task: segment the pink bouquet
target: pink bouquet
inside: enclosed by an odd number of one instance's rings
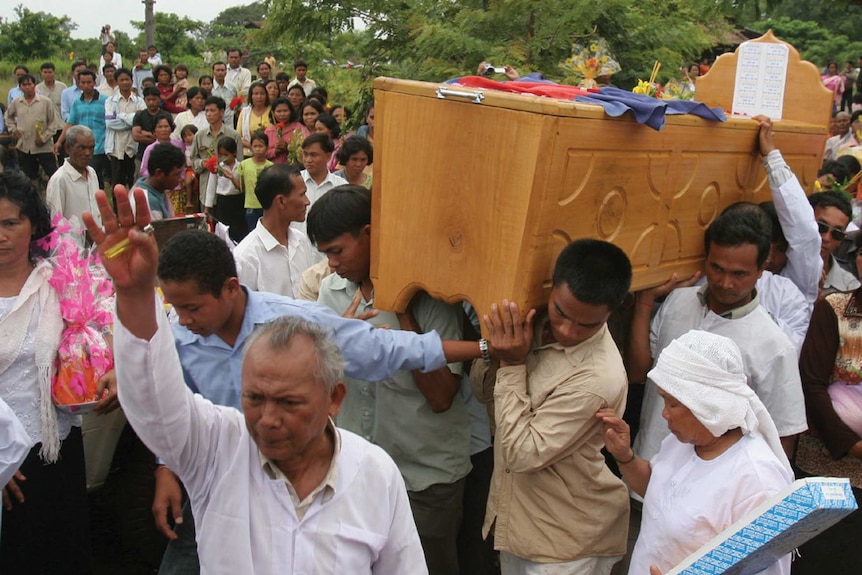
[[[65,323],[58,352],[56,375],[52,385],[52,393],[55,403],[62,405],[72,405],[95,401],[99,379],[113,368],[113,353],[103,336],[104,330],[113,323],[112,308],[113,286],[96,252],[85,248],[83,230],[77,222],[71,222],[58,215],[53,220],[54,231],[39,241],[41,247],[49,253],[48,260],[52,265],[52,274],[49,282],[59,296],[61,314]]]

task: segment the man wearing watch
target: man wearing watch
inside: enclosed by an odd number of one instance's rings
[[[470,376],[478,397],[488,399],[492,389],[496,424],[494,469],[483,534],[493,533],[495,548],[500,550],[502,575],[531,575],[537,573],[574,573],[590,575],[607,575],[626,551],[629,506],[626,486],[605,466],[601,422],[594,415],[599,408],[609,408],[621,415],[626,407],[627,380],[622,358],[607,328],[607,320],[629,291],[632,273],[630,261],[620,248],[603,241],[582,238],[566,246],[556,261],[547,313],[538,314],[532,309],[523,318],[516,304],[508,301],[493,306],[484,321],[496,358],[490,366],[475,361]]]

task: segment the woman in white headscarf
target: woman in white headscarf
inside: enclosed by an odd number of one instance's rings
[[[746,383],[740,351],[731,339],[694,329],[674,341],[663,351],[649,376],[656,384],[665,403],[663,415],[671,432],[662,443],[659,453],[650,461],[639,459],[630,446],[629,427],[612,409],[601,409],[596,416],[603,420],[605,443],[631,488],[644,498],[642,527],[632,557],[629,575],[649,574],[651,565],[666,573],[719,533],[791,483],[793,475],[774,424],[762,403]],[[790,574],[789,554],[761,573],[772,575]]]

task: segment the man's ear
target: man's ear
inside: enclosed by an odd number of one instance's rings
[[[329,413],[330,417],[335,418],[340,411],[340,407],[347,393],[346,385],[341,381],[337,381],[330,395],[330,402]]]

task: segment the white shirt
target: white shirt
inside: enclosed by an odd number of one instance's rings
[[[790,338],[799,354],[807,332],[813,307],[812,303],[808,301],[799,288],[792,280],[782,275],[773,274],[765,269],[757,281],[756,288],[760,303],[773,317],[786,335]]]
[[[226,81],[229,81],[234,84],[239,95],[240,95],[244,98],[248,95],[248,91],[251,84],[251,72],[247,69],[241,66],[235,69],[227,66]],[[225,102],[229,105],[229,101]]]
[[[328,172],[326,177],[319,185],[311,176],[307,170],[302,170],[301,175],[306,184],[307,190],[306,194],[310,202],[307,211],[310,210],[312,205],[327,191],[337,186],[344,185],[348,183],[345,179]],[[306,233],[306,221],[294,222],[290,226],[296,229]]]
[[[240,190],[236,188],[232,181],[227,177],[216,174],[209,174],[204,197],[204,206],[211,208],[215,206],[217,196],[230,196],[242,194]],[[220,162],[220,166],[233,172],[239,165],[239,161],[236,161],[232,167],[226,166],[225,162]]]
[[[845,147],[853,146],[855,142],[854,132],[852,128],[844,135],[836,135],[831,137],[826,140],[824,153],[822,161],[833,160],[837,159],[841,149]]]
[[[665,574],[711,540],[715,536],[790,484],[793,480],[762,437],[746,435],[716,459],[706,461],[697,456],[693,446],[679,442],[675,436],[669,436],[662,442],[660,451],[651,462],[652,472],[645,495],[641,528],[630,563],[629,575],[649,575],[649,565],[655,564]],[[790,555],[785,555],[760,575],[790,575]]]
[[[738,345],[742,354],[748,384],[763,402],[773,420],[781,437],[797,434],[807,430],[807,423],[796,349],[791,341],[757,299],[743,307],[733,311],[736,317],[732,319],[715,314],[702,302],[698,287],[676,289],[671,293],[652,320],[650,334],[651,355],[655,361],[670,342],[694,328],[730,338]],[[669,434],[667,425],[661,414],[664,403],[652,381],[647,380],[642,410],[640,430],[635,441],[634,449],[643,459],[650,459],[656,455],[663,439]]]
[[[860,282],[852,273],[841,267],[833,255],[832,258],[830,269],[825,278],[823,286],[823,293],[826,294],[838,291],[851,291],[860,287]]]
[[[821,239],[813,210],[803,188],[782,157],[778,150],[773,150],[762,160],[767,172],[775,209],[785,238],[788,242],[787,263],[780,275],[793,281],[799,289],[809,304],[809,316],[819,295],[819,284],[823,263],[820,255]],[[763,293],[758,287],[758,292],[763,297]]]
[[[186,388],[168,319],[154,302],[150,313],[156,313],[158,331],[149,342],[136,338],[117,320],[115,324],[115,353],[119,392],[126,416],[144,443],[179,475],[189,494],[198,535],[198,551],[202,573],[237,573],[259,575],[291,573],[313,575],[352,574],[398,575],[427,574],[424,555],[414,523],[404,483],[393,461],[379,448],[349,432],[340,429],[341,449],[338,455],[334,495],[325,499],[323,489],[309,506],[303,518],[299,518],[284,481],[267,475],[258,449],[247,430],[242,413],[234,408],[217,406]]]
[[[6,485],[16,472],[27,455],[33,442],[12,410],[3,399],[0,399],[0,484]]]
[[[95,200],[95,193],[99,189],[97,176],[93,167],[87,166],[88,174],[86,178],[66,160],[58,169],[50,179],[47,185],[47,202],[51,209],[53,216],[60,212],[67,219],[75,216],[81,221],[81,216],[84,211],[91,211],[98,225],[101,225],[101,216]]]
[[[243,284],[256,291],[263,291],[296,298],[298,292],[301,275],[304,271],[322,259],[322,255],[312,245],[304,233],[288,227],[287,246],[283,245],[267,229],[260,218],[256,226],[235,248],[234,255],[238,268],[238,277]]]

